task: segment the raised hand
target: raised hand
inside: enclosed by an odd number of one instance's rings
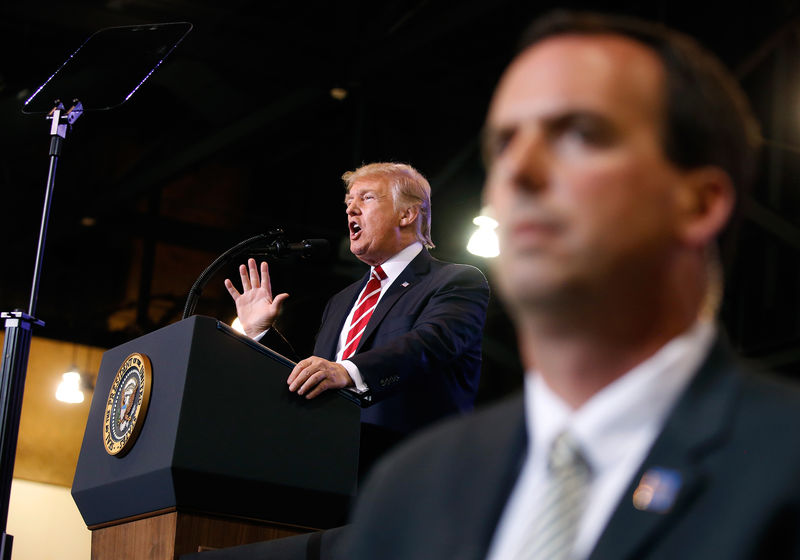
[[[260,269],[260,276],[255,260],[251,258],[246,266],[241,264],[239,270],[242,283],[242,293],[238,291],[230,279],[225,279],[224,284],[235,303],[238,317],[246,334],[252,338],[272,326],[284,300],[289,297],[287,293],[281,293],[273,298],[267,263],[262,261]]]

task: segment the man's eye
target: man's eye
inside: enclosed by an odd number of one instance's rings
[[[483,154],[484,162],[487,166],[495,159],[503,154],[512,140],[513,135],[512,131],[492,131],[485,134],[483,144]]]
[[[577,117],[566,122],[560,131],[562,136],[569,140],[574,140],[593,147],[602,147],[611,145],[614,141],[616,136],[612,127],[609,123],[593,118]]]
[[[579,140],[585,143],[592,144],[598,144],[602,139],[602,134],[594,128],[590,126],[577,126],[566,130],[563,135],[575,140]]]

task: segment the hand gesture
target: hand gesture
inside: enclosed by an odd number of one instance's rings
[[[241,294],[236,289],[230,279],[225,279],[224,284],[235,303],[238,317],[246,334],[252,338],[271,327],[274,322],[283,301],[290,296],[284,292],[273,298],[267,263],[261,262],[260,278],[255,259],[250,258],[247,266],[241,264],[239,270],[243,289]]]

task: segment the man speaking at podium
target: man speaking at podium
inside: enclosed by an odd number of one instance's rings
[[[489,294],[487,281],[479,270],[470,266],[442,262],[432,257],[430,185],[422,175],[409,165],[393,163],[373,163],[343,174],[346,190],[345,201],[351,252],[370,267],[369,273],[331,298],[326,307],[312,356],[298,362],[287,380],[289,390],[310,399],[327,390],[346,388],[355,391],[368,406],[362,412],[361,473],[378,455],[408,433],[444,416],[472,410],[480,373],[481,341]],[[226,278],[225,285],[234,300],[240,321],[247,335],[271,347],[270,337],[278,338],[272,327],[287,293],[272,295],[267,263],[240,265],[242,293]]]

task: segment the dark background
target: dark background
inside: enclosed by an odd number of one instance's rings
[[[325,300],[366,270],[348,253],[341,173],[365,162],[388,160],[409,162],[426,175],[432,183],[434,255],[442,259],[476,264],[492,279],[484,261],[464,251],[478,211],[483,178],[478,139],[491,91],[513,52],[518,35],[531,19],[555,6],[553,2],[471,1],[344,1],[323,3],[187,0],[10,1],[0,6],[0,181],[3,233],[0,249],[0,310],[27,308],[48,165],[49,121],[19,112],[24,101],[92,33],[104,27],[176,21],[190,21],[195,29],[127,104],[111,111],[85,113],[68,135],[57,174],[37,316],[48,323],[36,335],[107,348],[180,319],[191,283],[216,256],[242,239],[280,226],[288,239],[327,238],[333,246],[329,256],[316,260],[284,259],[271,264],[274,290],[291,292],[280,322],[301,355],[310,351]],[[800,249],[798,171],[800,147],[800,84],[798,80],[798,10],[795,2],[723,3],[661,1],[651,2],[559,3],[561,7],[587,8],[638,15],[687,31],[717,53],[741,80],[761,121],[766,141],[758,187],[744,202],[745,221],[728,260],[722,319],[734,344],[745,354],[789,376],[800,372]],[[500,304],[491,302],[484,344],[485,365],[481,400],[493,398],[520,384],[520,372],[513,332]],[[237,273],[233,265],[210,280],[196,311],[230,321],[235,313],[221,280]],[[348,92],[342,101],[331,96],[332,87]]]

